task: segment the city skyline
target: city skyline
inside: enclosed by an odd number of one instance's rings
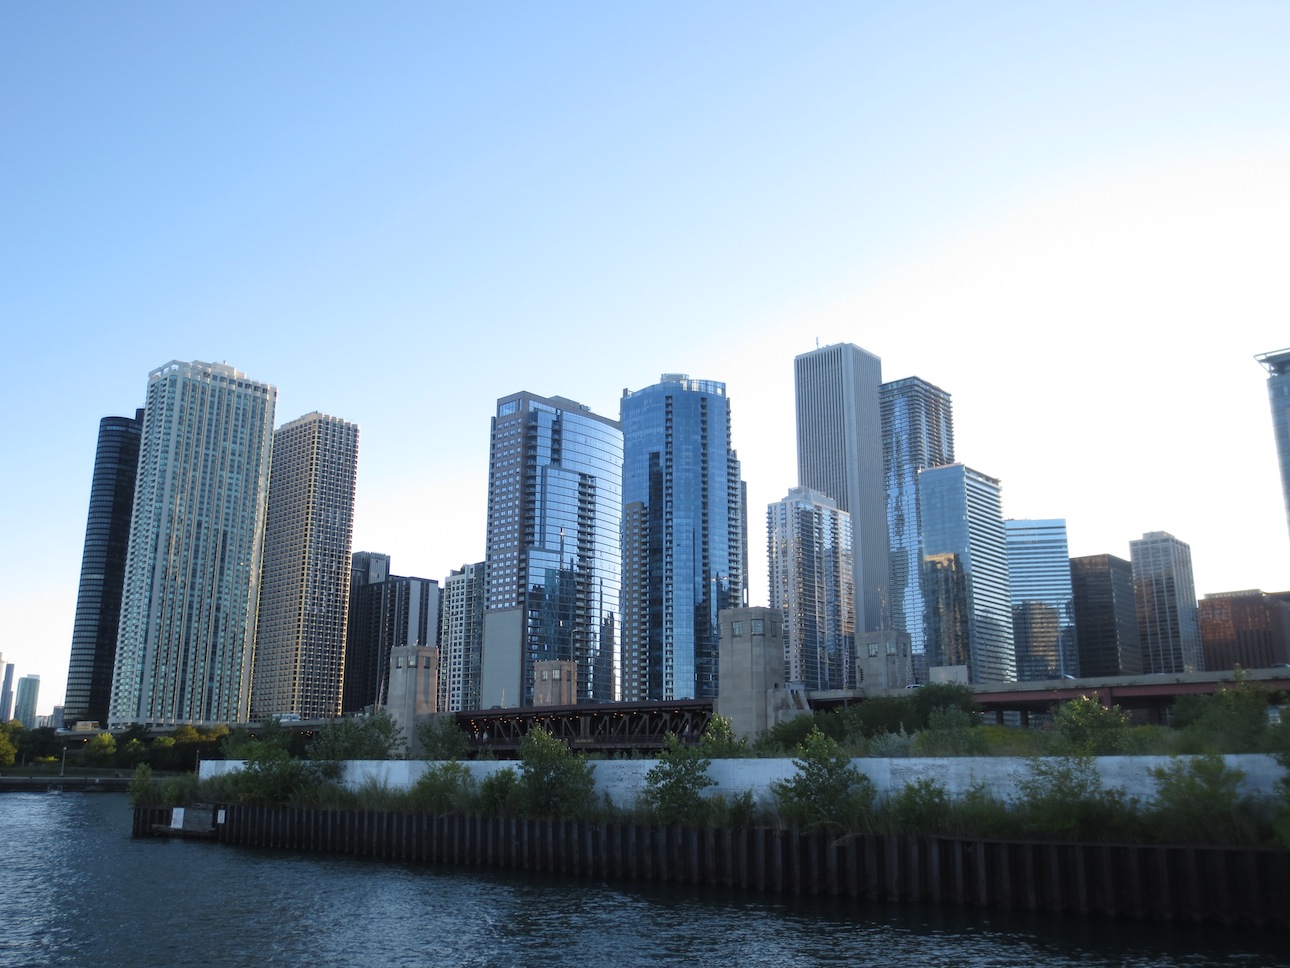
[[[17,473],[0,482],[12,553],[0,568],[0,648],[21,674],[42,675],[41,713],[59,703],[66,680],[98,418],[137,409],[141,376],[160,359],[225,360],[282,388],[282,413],[340,413],[364,429],[353,544],[392,553],[402,573],[438,577],[482,556],[487,480],[486,417],[498,395],[523,386],[614,414],[620,392],[678,368],[728,384],[750,509],[750,602],[767,600],[760,510],[795,484],[791,359],[818,345],[852,341],[880,357],[887,380],[917,376],[954,394],[956,457],[1003,481],[1005,517],[1067,519],[1071,554],[1127,556],[1132,537],[1163,528],[1191,545],[1198,593],[1290,588],[1285,522],[1265,378],[1254,356],[1289,344],[1280,276],[1290,241],[1290,125],[1279,95],[1290,85],[1290,10],[1263,4],[1148,3],[948,7],[929,12],[823,2],[805,10],[777,4],[585,5],[508,12],[388,5],[385,16],[325,3],[299,8],[6,9],[0,39],[11,143],[0,172],[14,186],[0,230],[9,282],[0,295],[14,366],[0,393],[15,422],[9,446]],[[1239,472],[1199,458],[1201,440],[1242,456]],[[1161,413],[1147,450],[1136,416]]]

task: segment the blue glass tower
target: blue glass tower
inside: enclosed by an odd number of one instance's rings
[[[920,471],[919,480],[924,562],[924,583],[928,618],[927,665],[967,665],[969,681],[978,683],[1016,680],[1016,671],[1005,530],[1002,518],[999,481],[960,464],[952,464]]]
[[[892,628],[909,633],[915,679],[926,681],[926,640],[921,522],[917,474],[923,469],[955,462],[951,397],[947,392],[915,376],[882,384],[880,391],[891,613]]]
[[[743,537],[746,531],[739,463],[731,444],[730,408],[724,384],[664,373],[659,384],[635,392],[625,391],[620,405],[624,444],[622,542],[624,565],[624,700],[666,700],[715,697],[717,692],[719,611],[744,604]]]
[[[1018,678],[1024,682],[1078,675],[1071,571],[1065,519],[1025,520],[1005,520],[1014,637]]]
[[[492,420],[481,673],[481,703],[484,707],[534,704],[534,662],[573,662],[577,668],[577,700],[604,702],[618,698],[618,638],[621,565],[619,546],[623,437],[617,421],[593,413],[588,407],[561,397],[544,398],[524,391],[500,399]]]
[[[1256,359],[1269,371],[1268,391],[1283,491],[1283,498],[1288,522],[1290,522],[1290,348],[1258,355]]]

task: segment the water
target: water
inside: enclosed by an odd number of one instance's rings
[[[227,847],[205,842],[130,839],[130,810],[124,795],[7,794],[0,796],[0,966],[71,966],[91,968],[239,968],[368,968],[403,966],[738,966],[1114,966],[1290,965],[1290,942],[1275,933],[1077,919],[713,890],[385,863],[350,858]]]

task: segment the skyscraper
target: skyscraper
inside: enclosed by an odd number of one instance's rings
[[[925,608],[922,581],[921,513],[918,495],[918,472],[924,469],[955,462],[951,399],[948,393],[916,376],[880,385],[880,395],[890,590],[891,626],[909,634],[915,675],[919,681],[926,681]]]
[[[1263,364],[1269,375],[1267,385],[1283,492],[1283,500],[1288,522],[1290,522],[1290,348],[1258,355],[1256,359]]]
[[[482,653],[485,581],[485,563],[464,564],[460,570],[453,570],[443,585],[440,641],[439,700],[439,711],[454,711],[480,708],[480,681]]]
[[[719,612],[742,605],[745,589],[743,539],[746,528],[739,463],[731,444],[731,417],[725,384],[664,373],[659,383],[635,392],[625,390],[621,403],[623,438],[622,543],[625,577],[623,592],[624,700],[668,700],[715,697],[718,685]]]
[[[1189,546],[1167,532],[1150,532],[1130,542],[1131,560],[1144,672],[1149,674],[1203,671],[1204,667]]]
[[[881,365],[879,358],[852,344],[835,344],[797,356],[794,363],[799,484],[828,495],[851,516],[853,533],[853,564],[857,633],[881,630],[889,625],[888,545],[883,477],[883,441],[880,405]]]
[[[415,577],[390,576],[356,586],[350,600],[342,698],[342,712],[361,712],[373,706],[384,706],[388,700],[391,651],[396,648],[437,648],[440,619],[440,589],[437,581]],[[369,579],[386,574],[388,556],[358,553],[353,560],[366,566],[365,572],[355,572]]]
[[[851,526],[849,514],[837,508],[836,502],[822,493],[803,487],[791,488],[785,499],[768,506],[769,583],[771,607],[783,610],[786,635],[786,681],[801,682],[810,690],[854,688],[857,684],[854,666],[855,647]]]
[[[1080,675],[1084,677],[1103,677],[1125,675],[1140,675],[1143,671],[1140,638],[1130,562],[1108,554],[1071,558],[1071,577]]]
[[[144,411],[138,410],[135,417],[109,416],[100,421],[71,647],[64,717],[69,723],[84,720],[106,722],[111,691],[127,551]]]
[[[1013,630],[1018,678],[1023,682],[1079,675],[1069,553],[1065,519],[1020,520],[1005,520],[1010,594],[1013,613]]]
[[[173,361],[150,373],[142,432],[109,715],[112,725],[241,722],[247,720],[276,390],[224,364]]]
[[[582,404],[560,397],[544,398],[525,391],[500,398],[491,425],[481,697],[484,707],[532,705],[535,661],[573,661],[577,668],[578,701],[610,701],[618,698],[620,561],[619,540],[623,438],[617,421],[594,413]]]
[[[1290,663],[1290,593],[1267,594],[1258,589],[1232,592],[1207,594],[1199,603],[1199,619],[1205,667],[1207,671],[1229,670],[1239,666],[1244,669],[1259,669]]]
[[[970,683],[1015,681],[1016,671],[1006,537],[1002,518],[999,481],[958,463],[921,470],[919,480],[925,572],[924,585],[928,616],[927,660],[929,667],[967,664]]]
[[[13,689],[14,667],[13,663],[5,663],[0,655],[0,723],[6,723],[11,719],[13,700]]]
[[[29,730],[37,727],[37,706],[40,682],[40,675],[28,675],[17,679],[13,717]]]
[[[251,703],[253,717],[289,713],[311,718],[340,715],[350,582],[352,528],[359,430],[355,424],[315,412],[284,425],[274,433]]]

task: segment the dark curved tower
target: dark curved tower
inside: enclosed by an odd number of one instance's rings
[[[69,724],[82,720],[106,721],[111,688],[128,542],[144,410],[139,409],[135,417],[107,416],[100,423],[73,633],[63,721]]]

